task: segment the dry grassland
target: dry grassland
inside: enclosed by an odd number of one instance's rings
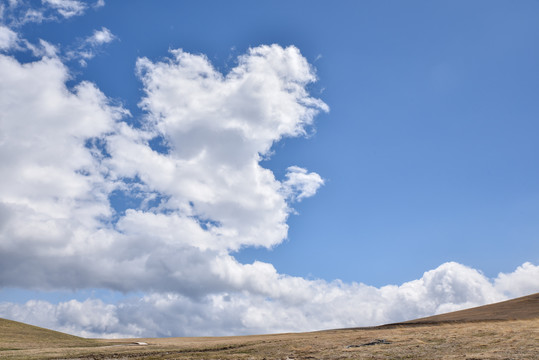
[[[251,336],[239,337],[189,338],[132,339],[120,342],[109,340],[92,340],[86,344],[78,344],[70,347],[56,346],[48,347],[43,342],[33,348],[31,344],[20,350],[9,350],[4,348],[0,353],[1,359],[260,359],[432,359],[539,359],[539,318],[526,320],[492,321],[432,324],[420,325],[400,325],[382,328],[334,330],[308,333]],[[389,342],[366,346],[357,346],[382,339]],[[148,342],[148,346],[129,345],[135,341]]]

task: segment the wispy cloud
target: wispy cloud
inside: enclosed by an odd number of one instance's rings
[[[97,0],[94,4],[90,5],[86,1],[72,0],[41,0],[40,4],[34,1],[22,0],[10,0],[5,5],[0,3],[0,20],[11,27],[16,28],[28,23],[41,23],[47,21],[58,21],[84,15],[89,8],[99,9],[105,5],[104,0]]]
[[[93,34],[76,45],[76,50],[65,50],[40,38],[37,43],[29,41],[18,34],[26,23],[41,23],[45,21],[58,21],[75,16],[82,15],[88,7],[85,2],[74,0],[42,0],[41,5],[22,0],[11,0],[6,3],[0,3],[0,51],[29,51],[38,58],[44,56],[53,57],[65,54],[64,58],[72,59],[76,58],[85,67],[86,61],[94,57],[100,51],[100,47],[117,39],[105,26],[100,30],[95,30]],[[99,0],[92,7],[97,8],[104,6],[104,1]]]
[[[83,2],[76,0],[42,0],[42,3],[51,7],[58,11],[63,17],[68,18],[75,16],[78,16],[83,14],[87,8],[87,5]]]
[[[82,66],[87,66],[87,61],[95,57],[101,50],[102,46],[111,42],[117,39],[109,30],[103,26],[101,30],[94,30],[93,34],[81,41],[75,50],[71,50],[67,52],[68,59],[77,59]]]
[[[24,43],[25,48],[31,51],[33,55],[39,58],[46,56],[47,57],[58,57],[59,49],[55,46],[40,38],[38,44],[33,44],[25,40]]]
[[[18,35],[12,30],[5,26],[0,25],[0,51],[6,51],[11,49],[15,47],[17,43],[18,39]]]

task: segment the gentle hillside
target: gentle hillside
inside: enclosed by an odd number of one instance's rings
[[[17,350],[37,348],[60,348],[96,346],[100,344],[97,341],[78,337],[71,335],[26,324],[10,320],[0,319],[0,335],[1,339],[0,346],[0,351],[11,350]]]
[[[482,306],[433,316],[403,322],[402,324],[409,324],[432,323],[457,321],[461,322],[470,321],[514,320],[522,320],[539,318],[539,293],[534,294],[502,302]]]

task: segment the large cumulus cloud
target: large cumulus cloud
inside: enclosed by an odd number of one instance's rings
[[[69,90],[65,84],[69,77],[68,69],[54,56],[23,65],[10,56],[1,56],[0,106],[2,110],[1,177],[0,282],[3,286],[22,286],[45,289],[98,287],[124,291],[148,290],[176,292],[186,296],[199,296],[218,291],[250,291],[268,296],[280,291],[282,281],[270,264],[257,263],[245,265],[238,263],[230,253],[244,246],[275,246],[287,237],[287,218],[292,210],[288,202],[313,195],[323,182],[320,176],[294,165],[283,183],[259,163],[269,152],[273,143],[285,136],[301,136],[318,111],[328,109],[323,102],[309,96],[304,87],[315,79],[314,71],[296,48],[273,45],[255,48],[239,58],[238,66],[225,76],[216,71],[205,57],[175,50],[167,61],[154,63],[147,59],[139,59],[137,69],[146,93],[140,104],[147,114],[142,127],[134,128],[123,121],[129,112],[114,105],[92,84],[84,82]],[[119,213],[110,203],[115,193],[135,200],[136,206]],[[161,139],[163,149],[156,151],[151,145],[154,139]]]
[[[68,260],[83,256],[86,251],[91,255],[106,246],[108,236],[101,220],[110,216],[111,212],[107,198],[111,185],[106,179],[106,169],[102,168],[97,150],[90,145],[92,141],[97,141],[113,130],[115,123],[126,111],[110,105],[104,95],[92,84],[84,82],[69,90],[64,86],[69,74],[64,66],[57,58],[46,58],[40,61],[23,65],[11,57],[1,55],[0,60],[0,128],[0,173],[0,276],[2,285],[35,286],[47,287],[62,284],[70,285],[66,278],[77,276],[63,266],[76,261]]]

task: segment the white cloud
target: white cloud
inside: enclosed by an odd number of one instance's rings
[[[58,11],[63,17],[68,18],[75,16],[78,16],[83,14],[87,7],[85,3],[75,0],[42,0],[42,3],[51,7]]]
[[[94,30],[93,34],[82,41],[75,50],[71,50],[67,52],[67,58],[72,60],[74,59],[78,59],[81,66],[87,66],[87,61],[95,57],[101,50],[102,46],[111,42],[117,39],[109,30],[103,26],[101,30]]]
[[[33,300],[29,301],[24,304],[18,304],[0,303],[0,311],[6,311],[6,316],[19,319],[18,321],[29,323],[40,324],[48,326],[55,324],[51,326],[60,331],[72,334],[77,334],[84,337],[96,337],[109,332],[111,337],[125,337],[137,333],[133,327],[126,327],[124,332],[116,332],[116,330],[121,328],[118,317],[118,306],[104,303],[100,300],[96,299],[89,299],[81,302],[75,300],[54,304],[45,301]]]
[[[2,115],[0,119],[0,174],[0,252],[2,272],[0,283],[5,284],[6,279],[22,270],[26,275],[21,277],[15,276],[14,282],[22,286],[29,283],[38,284],[42,282],[33,272],[41,266],[56,267],[54,258],[63,259],[83,249],[92,250],[91,237],[103,237],[99,218],[109,216],[110,210],[107,201],[108,185],[104,180],[105,175],[97,158],[86,144],[89,138],[99,139],[112,130],[115,122],[123,114],[122,110],[109,106],[105,97],[93,84],[82,82],[71,91],[64,86],[68,76],[67,70],[57,58],[45,58],[39,61],[22,65],[11,57],[0,55],[0,106]],[[58,277],[65,269],[53,275]],[[52,286],[44,280],[44,286]],[[34,262],[30,268],[21,270]],[[63,282],[59,279],[52,282]]]
[[[21,20],[20,19],[21,24],[30,23],[41,23],[46,20],[52,20],[52,18],[46,16],[43,9],[27,9],[27,10]]]
[[[0,51],[4,51],[9,50],[13,48],[17,45],[18,35],[12,30],[5,26],[1,25],[0,26]]]
[[[501,273],[498,276],[496,280],[496,287],[505,293],[509,294],[511,296],[521,296],[538,291],[539,267],[527,262],[515,269],[515,272],[507,274]]]
[[[0,4],[0,20],[9,25],[15,28],[19,27],[27,23],[41,23],[45,21],[59,21],[77,16],[83,15],[90,6],[96,9],[104,6],[104,0],[97,0],[93,6],[84,1],[74,0],[41,0],[41,4],[35,1],[20,0],[18,1],[9,0],[6,4]]]
[[[50,57],[57,56],[59,49],[46,41],[41,38],[38,44],[34,44],[26,39],[20,37],[14,29],[20,29],[25,23],[41,23],[45,21],[57,21],[77,15],[82,15],[87,7],[84,2],[73,0],[42,0],[42,6],[24,1],[11,1],[7,4],[0,4],[0,51],[6,52],[10,50],[30,50],[35,57],[47,56]],[[85,61],[94,57],[99,50],[99,47],[116,39],[116,37],[104,26],[101,30],[95,30],[93,34],[79,43],[77,50],[68,51],[67,58],[80,58]],[[98,2],[95,6],[99,7],[104,5],[104,2]]]
[[[137,61],[137,69],[143,81],[146,94],[140,105],[148,112],[146,132],[128,130],[122,135],[110,139],[111,168],[117,177],[132,177],[136,175],[152,189],[167,197],[168,201],[162,205],[172,209],[195,223],[209,220],[212,243],[204,245],[217,249],[236,249],[245,245],[272,246],[281,242],[286,236],[287,229],[286,220],[290,210],[285,198],[280,191],[281,185],[270,171],[260,166],[261,156],[268,153],[273,143],[285,136],[297,136],[305,133],[304,127],[310,124],[318,111],[328,109],[324,103],[308,96],[304,85],[316,79],[311,68],[295,47],[284,48],[275,45],[257,47],[239,59],[239,65],[226,76],[217,72],[204,56],[188,54],[179,50],[172,51],[173,58],[167,61],[154,63],[144,58]],[[147,137],[161,135],[169,148],[168,154],[159,154],[146,147]]]
[[[100,45],[112,42],[116,37],[111,33],[109,29],[108,29],[104,27],[103,26],[101,30],[94,30],[94,31],[93,35],[85,40],[89,43],[93,45]]]
[[[317,191],[320,186],[324,184],[324,180],[316,173],[308,173],[306,169],[296,166],[292,166],[287,169],[286,179],[283,184],[283,191],[288,197],[294,200],[300,201],[304,198],[313,196]]]
[[[31,51],[33,55],[40,58],[43,57],[57,57],[59,51],[57,47],[39,38],[39,45],[35,45],[25,40],[24,43],[26,48]]]
[[[0,108],[3,114],[2,129],[5,139],[0,144],[2,174],[0,196],[4,224],[0,230],[1,284],[44,288],[103,287],[125,291],[136,290],[173,291],[188,296],[199,296],[226,289],[271,294],[271,289],[258,284],[261,277],[274,280],[280,277],[270,264],[240,265],[228,253],[244,246],[274,246],[287,238],[287,221],[291,210],[272,172],[260,166],[259,161],[282,136],[300,136],[318,111],[327,109],[325,104],[308,96],[303,86],[316,79],[311,68],[296,48],[282,48],[276,45],[252,49],[227,76],[220,75],[203,56],[174,51],[172,60],[155,63],[143,58],[137,64],[147,94],[141,103],[148,115],[144,130],[132,128],[119,120],[124,111],[110,106],[105,96],[90,83],[81,83],[72,91],[65,88],[68,72],[56,57],[24,65],[9,57],[1,57],[2,77]],[[141,199],[141,205],[115,215],[108,198],[115,190]],[[167,154],[153,151],[147,142],[159,134],[170,148]]]
[[[39,40],[39,44],[37,45],[31,43],[27,40],[23,38],[20,38],[18,34],[13,30],[6,26],[0,24],[0,51],[7,53],[14,51],[29,50],[34,56],[39,57],[45,56],[50,57],[55,57],[58,51],[58,49],[53,45],[41,39]]]
[[[499,286],[499,279],[511,277],[517,284],[528,279],[520,268],[509,274],[500,274],[497,279],[489,280],[477,270],[455,263],[445,263],[437,268],[427,272],[419,279],[396,286],[377,288],[358,283],[346,284],[339,282],[310,281],[286,276],[278,276],[267,285],[281,288],[281,295],[270,297],[242,292],[219,292],[194,299],[175,293],[156,293],[147,295],[139,299],[128,299],[115,304],[107,304],[99,300],[73,301],[56,304],[40,301],[30,301],[25,304],[0,303],[0,316],[6,317],[84,336],[130,336],[134,337],[163,336],[221,335],[297,331],[374,325],[402,321],[430,315],[499,301],[522,294],[519,285],[513,287]],[[539,267],[528,263],[522,266],[531,271],[539,272]],[[531,293],[539,291],[539,283],[535,279],[535,285],[529,288]]]

